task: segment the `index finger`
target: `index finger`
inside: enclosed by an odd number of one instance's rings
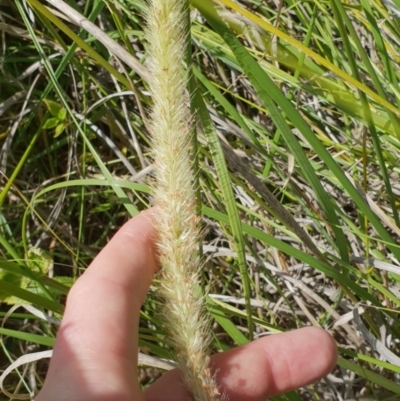
[[[154,240],[156,233],[152,223],[154,210],[141,213],[123,226],[95,259],[87,270],[77,281],[70,291],[63,320],[58,335],[44,390],[48,382],[56,381],[58,386],[65,386],[65,390],[59,388],[59,393],[69,399],[74,399],[74,387],[80,387],[79,399],[97,399],[95,393],[103,396],[108,393],[115,395],[130,388],[132,392],[138,391],[138,384],[133,378],[137,377],[137,350],[139,313],[156,267]],[[87,392],[82,394],[82,387]]]

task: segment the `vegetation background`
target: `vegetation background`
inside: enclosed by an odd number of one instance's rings
[[[338,366],[327,378],[315,385],[273,399],[282,401],[313,400],[398,400],[400,396],[399,320],[400,292],[399,204],[400,138],[400,0],[304,0],[191,0],[191,45],[187,59],[193,75],[188,87],[197,125],[193,164],[198,166],[198,200],[203,219],[204,284],[209,293],[207,303],[214,320],[213,345],[215,351],[228,349],[254,338],[307,325],[321,326],[332,334],[340,347]],[[150,206],[149,185],[153,181],[147,118],[151,100],[148,92],[143,13],[146,3],[142,0],[46,0],[0,0],[0,227],[1,369],[5,369],[20,357],[52,347],[68,289],[107,241],[129,217]],[[160,375],[159,358],[171,359],[158,313],[157,280],[143,308],[139,340],[142,353],[148,356],[140,373],[144,387]],[[2,386],[7,393],[30,394],[42,386],[48,360],[44,359],[11,372]]]

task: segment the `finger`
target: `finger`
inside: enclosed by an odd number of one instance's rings
[[[274,335],[260,339],[241,347],[213,356],[212,361],[212,368],[216,376],[221,392],[226,394],[229,401],[263,401],[267,398],[307,385],[319,379],[329,373],[336,363],[337,355],[337,349],[336,344],[332,337],[322,329],[312,328],[305,328],[296,331]],[[183,401],[188,399],[189,394],[183,385],[179,370],[174,370],[167,373],[145,391],[146,401],[163,401],[168,400]]]
[[[132,394],[119,394],[123,392],[138,392],[138,383],[131,379],[137,377],[137,337],[140,308],[143,302],[156,266],[154,244],[155,232],[151,223],[153,211],[142,213],[124,225],[95,259],[88,269],[77,281],[70,292],[62,324],[57,337],[56,343],[45,386],[50,382],[65,384],[65,388],[58,391],[68,400],[76,385],[87,393],[80,393],[80,399],[108,400],[106,394],[110,394],[110,400],[132,398]]]

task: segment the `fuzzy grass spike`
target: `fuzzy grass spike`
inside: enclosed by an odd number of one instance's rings
[[[184,64],[187,42],[186,23],[187,0],[150,0],[147,33],[149,47],[150,89],[154,104],[151,115],[151,129],[157,186],[154,190],[154,202],[158,209],[159,250],[162,267],[162,291],[165,301],[164,317],[171,343],[175,350],[187,386],[192,393],[196,401],[208,401],[220,399],[219,392],[209,368],[208,348],[210,343],[210,323],[199,288],[199,278],[201,266],[198,254],[199,232],[199,221],[196,215],[196,198],[192,165],[191,144],[192,124],[186,87],[188,80],[188,74]]]

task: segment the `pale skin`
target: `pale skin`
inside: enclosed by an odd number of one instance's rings
[[[169,371],[143,393],[137,380],[137,369],[139,312],[157,266],[155,244],[156,233],[153,226],[154,211],[149,210],[140,214],[124,225],[96,258],[70,291],[64,317],[57,338],[52,359],[44,386],[35,401],[186,401],[190,399],[189,394],[184,387],[178,370]],[[221,390],[225,393],[230,401],[264,401],[269,397],[304,386],[321,378],[330,372],[336,363],[337,353],[336,344],[330,335],[318,328],[306,328],[290,332],[264,337],[248,344],[213,356],[211,366]]]

